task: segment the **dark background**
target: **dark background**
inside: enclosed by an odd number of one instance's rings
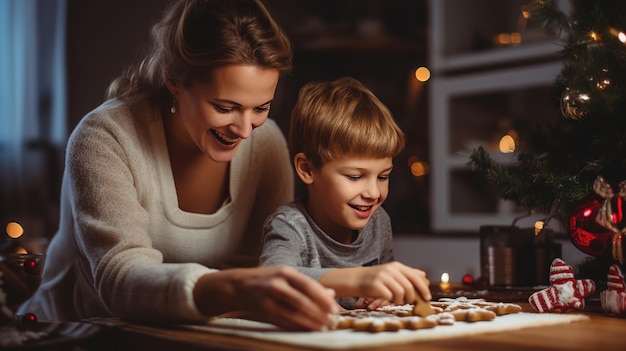
[[[428,194],[428,176],[412,177],[408,165],[410,156],[428,162],[428,127],[425,85],[416,81],[413,75],[415,68],[426,65],[427,9],[425,0],[314,0],[265,0],[266,5],[292,41],[294,48],[294,70],[292,75],[280,80],[270,117],[278,122],[283,131],[287,133],[289,115],[301,86],[308,81],[333,79],[343,76],[351,76],[361,81],[388,107],[407,136],[408,142],[404,151],[396,158],[390,185],[390,194],[384,206],[391,215],[395,232],[412,233],[425,233],[429,231]],[[68,86],[68,130],[72,130],[83,116],[102,102],[107,85],[128,65],[140,59],[148,42],[150,25],[160,17],[162,10],[171,2],[163,0],[117,0],[99,1],[68,0],[67,42]],[[304,189],[299,185],[296,190],[299,194]]]

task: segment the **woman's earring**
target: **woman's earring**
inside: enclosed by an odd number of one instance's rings
[[[176,100],[174,97],[171,108],[170,109],[171,114],[175,114],[177,110],[176,109]]]

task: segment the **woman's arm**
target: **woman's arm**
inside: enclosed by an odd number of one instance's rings
[[[243,311],[253,319],[271,323],[290,330],[320,330],[333,327],[333,320],[330,315],[339,312],[339,307],[334,299],[334,294],[314,280],[298,272],[290,267],[259,267],[254,268],[230,269],[204,275],[198,281],[194,290],[194,297],[199,310],[207,316],[213,316],[236,310]]]

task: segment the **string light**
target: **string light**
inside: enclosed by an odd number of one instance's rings
[[[626,34],[622,31],[612,27],[608,29],[610,30],[609,31],[612,35],[616,36],[618,40],[624,44],[626,44]]]

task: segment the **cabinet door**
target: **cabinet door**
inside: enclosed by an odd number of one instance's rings
[[[431,150],[431,224],[434,231],[477,231],[481,225],[494,224],[502,225],[511,224],[513,220],[523,214],[522,210],[498,198],[492,185],[483,177],[474,173],[466,166],[471,151],[481,145],[490,152],[494,159],[503,164],[514,164],[515,154],[499,152],[500,141],[504,135],[512,135],[518,140],[517,145],[522,145],[538,125],[561,118],[558,101],[553,95],[553,84],[562,67],[560,63],[543,64],[433,79],[429,93]]]

